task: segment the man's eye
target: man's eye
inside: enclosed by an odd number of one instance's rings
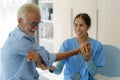
[[[36,22],[31,22],[31,25],[35,25],[39,23]]]
[[[31,22],[30,25],[34,27],[35,26],[39,24],[39,22]]]

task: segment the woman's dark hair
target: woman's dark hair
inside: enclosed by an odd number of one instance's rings
[[[74,18],[74,22],[75,24],[75,20],[78,18],[82,18],[85,22],[87,26],[91,26],[91,19],[87,13],[81,13],[75,16],[77,17]]]

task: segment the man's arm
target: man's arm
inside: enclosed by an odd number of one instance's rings
[[[38,67],[43,66],[44,63],[43,62],[41,56],[37,53],[35,51],[31,50],[31,52],[30,50],[27,57],[27,61],[35,61],[37,66]],[[57,53],[55,54],[56,56],[56,60],[54,61],[57,61],[68,58],[68,57],[78,54],[80,52],[80,48],[77,48],[77,49],[66,52],[62,52],[62,55],[61,53]]]

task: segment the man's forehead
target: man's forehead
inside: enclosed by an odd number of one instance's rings
[[[31,12],[33,13],[29,13],[26,15],[28,20],[36,21],[40,21],[41,18],[39,13],[37,13]]]

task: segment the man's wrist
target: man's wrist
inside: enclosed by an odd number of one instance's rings
[[[49,68],[49,72],[53,73],[55,69],[55,68],[56,67],[52,66]]]
[[[50,69],[49,68],[49,72],[52,73],[55,71]]]

